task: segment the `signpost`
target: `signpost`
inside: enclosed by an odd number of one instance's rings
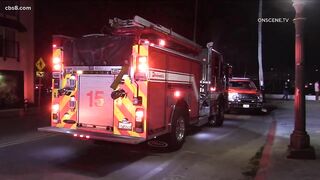
[[[44,75],[44,72],[42,71],[45,67],[46,66],[44,60],[40,57],[36,63],[35,64],[35,65],[37,69],[36,73],[36,77],[38,77],[38,104],[39,108],[41,104],[41,90],[43,85],[41,81]]]

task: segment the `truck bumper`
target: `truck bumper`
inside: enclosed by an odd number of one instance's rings
[[[234,109],[259,109],[263,107],[263,106],[262,102],[249,103],[243,102],[229,102],[229,108]]]
[[[90,136],[90,139],[102,140],[105,141],[122,143],[131,144],[138,144],[143,142],[147,140],[144,138],[139,137],[123,136],[111,134],[95,132],[80,130],[71,129],[52,127],[41,127],[43,128],[38,128],[38,131],[49,132],[55,133],[68,134],[73,136],[74,134],[86,136]]]

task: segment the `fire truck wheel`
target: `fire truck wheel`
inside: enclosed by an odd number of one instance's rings
[[[170,134],[169,135],[168,139],[169,149],[172,150],[176,150],[181,148],[185,140],[186,132],[186,121],[184,117],[180,115],[181,116],[175,116],[177,117],[173,119],[172,124],[172,129]]]
[[[218,127],[222,126],[224,119],[224,106],[222,101],[220,101],[217,105],[217,111],[215,115],[210,116],[208,124],[213,127]]]

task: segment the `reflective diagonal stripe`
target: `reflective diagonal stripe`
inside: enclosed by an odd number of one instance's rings
[[[127,135],[129,135],[127,131],[121,130],[118,128],[118,123],[122,121],[122,120],[125,116],[122,113],[118,108],[119,107],[115,107],[114,110],[115,118],[116,122],[114,124],[114,134],[123,135],[129,136]]]

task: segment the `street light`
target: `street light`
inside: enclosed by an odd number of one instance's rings
[[[294,104],[295,118],[294,129],[290,137],[290,144],[288,148],[288,158],[299,159],[315,159],[315,153],[314,149],[310,144],[310,138],[306,130],[306,114],[305,107],[304,72],[304,64],[305,66],[304,57],[303,35],[304,23],[305,19],[303,16],[303,10],[306,0],[293,0],[293,6],[296,12],[296,15],[294,20],[295,28],[295,89],[295,99]]]

